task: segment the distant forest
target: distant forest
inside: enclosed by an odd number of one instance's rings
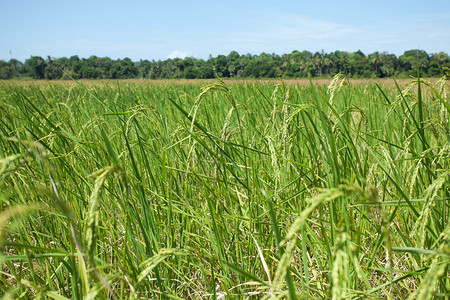
[[[32,56],[24,62],[12,58],[9,62],[0,60],[0,79],[24,78],[45,79],[69,79],[69,76],[76,79],[128,79],[135,78],[158,79],[205,79],[217,76],[225,78],[231,77],[242,78],[279,78],[330,77],[338,73],[342,73],[354,78],[380,78],[393,76],[400,77],[416,76],[418,67],[422,77],[438,77],[444,75],[446,69],[450,67],[450,60],[449,55],[443,52],[430,54],[422,50],[408,50],[398,57],[394,54],[375,52],[366,56],[361,50],[352,53],[340,51],[328,53],[323,52],[295,51],[289,54],[280,55],[263,53],[259,55],[241,55],[237,52],[233,51],[227,55],[211,56],[206,60],[191,57],[160,60],[142,60],[135,62],[128,58],[114,60],[110,58],[93,56],[86,59],[75,56],[59,58]]]

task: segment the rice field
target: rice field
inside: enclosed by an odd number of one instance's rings
[[[449,212],[450,188],[450,137],[448,83],[445,78],[432,82],[422,79],[406,81],[354,82],[339,75],[325,82],[233,82],[217,80],[204,82],[172,81],[0,82],[0,296],[4,299],[352,299],[444,299],[450,297],[450,235]]]

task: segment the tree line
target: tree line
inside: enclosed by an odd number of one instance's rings
[[[354,78],[380,78],[393,76],[400,77],[416,76],[418,67],[422,76],[436,77],[444,75],[445,68],[450,68],[450,60],[449,55],[443,52],[429,54],[423,50],[409,50],[398,56],[384,52],[375,52],[366,56],[362,51],[351,52],[337,51],[329,53],[322,52],[296,51],[282,55],[262,53],[258,55],[245,54],[241,55],[234,50],[227,55],[210,56],[207,60],[190,57],[161,60],[142,60],[135,62],[128,58],[114,60],[110,58],[93,56],[86,58],[80,58],[76,56],[58,58],[33,56],[23,62],[12,58],[9,62],[0,60],[0,79],[8,79],[26,77],[37,79],[67,79],[71,77],[77,79],[126,79],[137,78],[160,79],[204,79],[218,77],[257,78],[279,78],[331,77],[338,73],[342,73]]]

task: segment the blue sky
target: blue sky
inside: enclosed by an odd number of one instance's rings
[[[0,7],[3,13],[0,19],[0,60],[8,60],[12,57],[23,61],[32,55],[58,57],[77,55],[84,58],[93,55],[102,57],[107,56],[115,59],[128,57],[135,61],[142,59],[156,60],[174,57],[192,56],[198,58],[206,58],[210,55],[215,56],[235,50],[242,54],[258,54],[262,52],[282,54],[295,50],[322,51],[329,52],[337,50],[354,52],[359,49],[367,54],[377,51],[384,51],[400,55],[406,50],[419,48],[433,54],[442,51],[450,54],[450,0],[440,1],[345,1],[314,1],[262,0],[192,1],[93,0],[89,1],[13,0],[0,0]]]

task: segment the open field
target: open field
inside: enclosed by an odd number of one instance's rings
[[[92,80],[88,79],[82,79],[77,81],[85,86],[92,86],[108,84],[116,84],[117,82],[126,83],[142,83],[154,85],[204,85],[216,83],[216,79],[141,79],[121,79],[117,80],[109,79],[96,79]],[[68,85],[76,85],[76,83],[71,80],[33,80],[16,80],[2,81],[6,84],[21,85],[28,85],[32,84],[41,85],[51,84]],[[357,79],[349,78],[348,82],[354,85],[372,85],[376,83],[383,87],[395,88],[395,81],[390,78],[362,79]],[[227,85],[234,84],[271,84],[273,85],[281,83],[281,79],[236,79],[238,78],[228,79],[224,78],[222,79]],[[282,79],[283,83],[287,85],[310,85],[311,81],[315,86],[324,85],[329,85],[332,79],[319,78],[312,78],[311,80],[304,78],[298,79]],[[395,80],[400,87],[405,87],[414,79],[399,78]],[[425,78],[425,80],[435,85],[441,78]]]
[[[299,81],[147,81],[142,80],[112,81],[0,82],[0,295],[5,299],[26,299],[40,297],[54,299],[197,299],[286,298],[329,299],[365,298],[424,299],[449,297],[450,228],[449,219],[450,181],[450,106],[447,81],[401,81],[398,88],[393,80],[362,81],[337,77],[333,80]]]

